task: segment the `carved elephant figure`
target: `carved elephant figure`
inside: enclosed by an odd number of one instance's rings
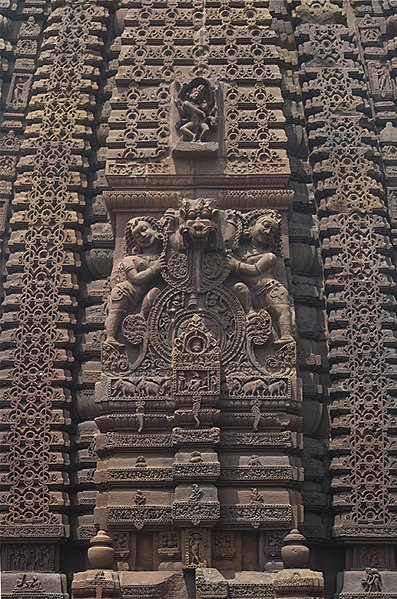
[[[287,385],[286,381],[282,380],[278,380],[280,381],[276,381],[273,383],[269,384],[268,390],[270,395],[278,396],[285,395],[287,391]]]
[[[143,379],[138,383],[137,388],[137,392],[145,396],[155,396],[159,394],[160,389],[160,385],[157,383],[153,381]]]
[[[255,379],[253,380],[248,382],[243,385],[242,389],[242,393],[245,395],[255,396],[259,397],[261,395],[261,391],[264,392],[267,388],[266,382],[261,379]]]
[[[134,395],[136,391],[136,387],[135,384],[129,381],[123,380],[121,379],[116,382],[114,386],[114,390],[121,392],[122,396],[125,397],[128,395]]]

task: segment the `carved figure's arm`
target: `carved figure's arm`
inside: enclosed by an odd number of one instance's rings
[[[256,263],[252,264],[240,261],[234,260],[232,266],[236,273],[247,276],[256,276],[270,269],[276,263],[277,259],[276,255],[270,252],[267,252],[260,257]]]
[[[152,263],[152,265],[144,270],[135,274],[132,278],[133,283],[141,285],[150,282],[165,266],[165,261],[164,257],[160,257],[159,259]]]
[[[206,116],[205,112],[198,107],[198,106],[187,100],[185,100],[182,104],[183,109],[189,114],[194,117],[205,118]]]

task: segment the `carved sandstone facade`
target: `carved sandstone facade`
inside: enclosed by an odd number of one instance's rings
[[[395,237],[397,182],[395,153],[397,148],[395,43],[397,2],[387,0],[0,0],[0,227],[4,276],[2,285],[0,529],[3,597],[217,599],[319,597],[350,599],[397,597],[395,566],[396,515],[395,436]]]

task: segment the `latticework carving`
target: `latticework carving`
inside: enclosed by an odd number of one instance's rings
[[[388,451],[392,437],[389,427],[393,409],[394,379],[394,352],[390,330],[394,321],[392,291],[394,287],[392,266],[388,257],[390,246],[388,225],[384,217],[385,209],[381,170],[377,163],[379,149],[376,137],[364,117],[367,105],[362,68],[357,59],[357,50],[347,27],[334,22],[330,24],[300,24],[296,30],[298,36],[308,40],[301,44],[303,89],[308,120],[309,139],[317,196],[323,217],[320,222],[325,277],[330,345],[333,440],[331,446],[334,457],[331,463],[334,492],[334,505],[337,511],[334,528],[335,535],[352,539],[392,537],[396,534],[393,484],[391,477],[392,462]],[[358,21],[360,32],[369,32],[363,39],[363,45],[376,44],[379,37],[375,23],[369,17]],[[295,15],[305,20],[306,13],[303,7]],[[382,86],[388,83],[378,68]]]
[[[108,140],[108,153],[107,172],[113,181],[115,176],[140,177],[146,175],[175,174],[175,166],[170,158],[173,140],[179,140],[181,126],[196,127],[180,120],[181,101],[177,96],[182,85],[189,86],[192,80],[213,82],[223,81],[214,88],[215,102],[224,108],[224,141],[219,147],[219,155],[225,158],[225,168],[219,171],[227,175],[262,174],[285,174],[288,170],[284,152],[279,149],[285,138],[282,129],[284,120],[281,110],[282,101],[278,87],[280,80],[277,64],[278,56],[274,45],[275,37],[269,25],[271,21],[266,2],[240,3],[232,6],[228,0],[208,4],[202,1],[187,3],[178,2],[146,2],[129,10],[125,18],[125,27],[121,38],[120,65],[116,80],[117,87],[111,101],[114,115]],[[218,140],[221,129],[214,126],[215,131],[206,137],[200,152],[217,152]],[[188,140],[185,133],[185,144],[177,144],[178,155],[191,151],[190,144],[195,138]],[[206,168],[211,172],[211,165],[206,162]],[[217,119],[213,110],[210,118]]]
[[[5,300],[9,326],[2,337],[12,348],[5,360],[9,370],[3,371],[4,399],[9,406],[2,416],[3,423],[10,428],[5,439],[9,450],[3,463],[9,466],[9,473],[3,475],[2,482],[10,488],[8,508],[1,520],[0,532],[2,537],[61,538],[67,533],[61,511],[65,505],[65,497],[54,491],[66,481],[61,470],[67,463],[67,441],[60,443],[62,429],[70,423],[66,412],[61,412],[71,399],[66,386],[71,382],[73,359],[68,349],[75,340],[69,327],[75,323],[72,312],[78,285],[69,273],[79,268],[80,260],[76,252],[81,244],[76,228],[82,222],[79,193],[84,192],[85,182],[83,171],[86,165],[79,153],[84,146],[83,138],[93,119],[90,95],[96,90],[95,52],[104,44],[98,34],[105,26],[107,11],[102,7],[86,1],[53,10],[44,36],[41,57],[45,64],[36,83],[29,114],[28,139],[24,144],[24,157],[20,162],[12,225],[16,232],[23,225],[19,240],[22,251],[10,255],[8,267],[10,273],[21,273],[19,294]],[[15,78],[15,90],[9,96],[13,108],[25,106],[26,83]],[[18,52],[24,54],[31,52],[31,46],[19,44]],[[24,28],[31,35],[36,26],[31,19]],[[34,122],[40,115],[40,127]],[[92,27],[98,35],[92,38]]]

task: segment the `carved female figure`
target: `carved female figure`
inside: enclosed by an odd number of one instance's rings
[[[273,323],[279,338],[274,342],[280,346],[293,341],[291,313],[289,303],[289,294],[281,279],[278,269],[279,258],[270,248],[274,242],[278,231],[279,224],[276,218],[270,213],[260,215],[251,226],[248,233],[249,241],[248,245],[240,260],[233,256],[229,256],[229,265],[243,283],[237,283],[234,287],[248,314],[254,310],[252,300],[256,300],[257,304],[269,312],[273,319]]]
[[[193,533],[189,541],[189,547],[191,556],[189,565],[201,566],[205,566],[205,561],[202,556],[203,552],[203,541],[202,537],[200,533]]]
[[[162,247],[160,235],[147,217],[136,217],[129,221],[126,228],[126,255],[122,260],[118,268],[119,276],[125,279],[118,282],[113,286],[108,303],[108,315],[105,322],[106,342],[116,346],[121,345],[116,338],[124,318],[128,313],[135,310],[141,305],[141,314],[145,317],[159,291],[157,288],[151,288],[154,280],[165,265],[164,259],[160,256]]]

